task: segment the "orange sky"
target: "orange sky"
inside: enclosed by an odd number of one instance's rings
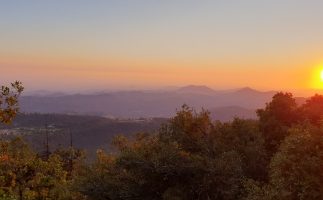
[[[41,89],[67,91],[97,90],[108,89],[161,88],[169,86],[181,86],[191,84],[207,85],[216,89],[238,88],[247,86],[262,90],[292,90],[323,89],[323,83],[320,79],[320,71],[323,67],[323,29],[321,19],[323,19],[322,2],[307,2],[287,0],[280,1],[260,2],[255,0],[230,2],[200,1],[171,1],[153,2],[145,0],[131,1],[97,1],[91,4],[81,1],[69,1],[41,2],[33,0],[23,3],[13,0],[0,6],[0,23],[1,27],[0,38],[0,83],[7,83],[13,80],[21,80],[29,90],[37,90]]]
[[[1,69],[2,73],[7,75],[1,79],[7,82],[18,79],[22,81],[32,88],[38,89],[75,90],[83,89],[87,90],[92,89],[109,89],[120,88],[124,89],[141,88],[161,88],[167,86],[181,86],[189,84],[207,85],[216,89],[224,89],[248,86],[263,90],[280,89],[284,90],[293,89],[323,89],[323,83],[320,78],[320,72],[323,68],[323,65],[309,62],[292,63],[292,68],[280,66],[272,67],[265,63],[261,67],[257,67],[256,64],[251,62],[244,66],[246,62],[242,63],[236,63],[232,62],[222,63],[213,62],[206,63],[201,61],[197,62],[161,61],[134,60],[126,61],[103,61],[99,60],[91,61],[87,66],[86,61],[58,59],[50,62],[42,61],[32,61],[15,59],[17,60],[0,63],[9,67]],[[109,65],[114,67],[104,67]],[[95,65],[95,61],[99,63]]]

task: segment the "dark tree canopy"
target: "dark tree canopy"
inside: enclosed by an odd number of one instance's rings
[[[259,124],[260,128],[264,135],[267,150],[269,151],[271,155],[275,153],[280,143],[288,134],[288,129],[299,120],[300,116],[298,107],[296,101],[291,93],[287,93],[279,92],[273,96],[272,101],[266,104],[266,108],[257,110],[257,112],[259,119]]]
[[[100,151],[97,163],[89,169],[89,176],[81,181],[80,186],[85,194],[92,199],[175,199],[198,199],[202,200],[215,199],[238,199],[242,195],[243,181],[245,177],[254,178],[258,180],[263,180],[265,167],[263,141],[255,121],[236,119],[231,123],[213,123],[210,118],[208,112],[202,111],[198,113],[185,105],[176,115],[155,134],[138,134],[134,140],[129,140],[123,137],[117,137],[115,143],[119,152],[115,155],[106,155]]]
[[[287,93],[279,92],[273,96],[272,101],[266,104],[266,107],[263,109],[259,109],[257,112],[260,121],[273,120],[277,121],[280,125],[289,126],[298,121],[297,120],[298,116],[297,115],[297,106],[296,101],[292,94],[291,93]]]
[[[303,114],[304,114],[303,118],[304,117],[310,121],[310,123],[317,125],[318,125],[322,124],[323,114],[323,96],[317,94],[315,95],[306,101],[306,102],[301,108]]]
[[[285,138],[276,154],[272,158],[270,165],[269,176],[269,181],[265,184],[251,180],[246,181],[245,183],[248,193],[245,199],[252,200],[273,200],[277,199],[296,200],[302,199],[313,200],[323,199],[323,134],[322,130],[316,127],[309,127],[305,128],[294,128],[290,130],[290,135]]]

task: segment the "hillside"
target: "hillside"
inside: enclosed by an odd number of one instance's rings
[[[111,92],[99,94],[80,94],[56,96],[26,96],[22,97],[21,102],[22,112],[31,113],[51,113],[70,114],[87,115],[106,116],[114,118],[137,118],[142,117],[146,118],[153,117],[168,117],[173,116],[178,108],[185,104],[198,109],[202,108],[209,109],[224,107],[239,107],[244,109],[253,110],[264,107],[265,103],[270,101],[275,92],[262,92],[254,90],[250,88],[245,88],[236,90],[220,91],[213,90],[205,86],[188,86],[172,91],[127,91]]]
[[[72,135],[73,145],[74,147],[86,150],[91,157],[93,157],[97,149],[105,149],[110,150],[109,146],[114,136],[119,135],[131,136],[136,133],[141,132],[153,132],[159,129],[160,125],[166,121],[166,119],[125,119],[121,120],[113,119],[115,120],[94,116],[76,116],[57,114],[25,114],[17,117],[12,125],[6,125],[0,124],[0,137],[9,137],[20,136],[31,143],[33,148],[39,151],[43,151],[46,138],[46,130],[49,134],[50,149],[53,150],[59,147],[68,147],[70,144]]]
[[[222,107],[214,108],[209,110],[212,118],[214,120],[226,121],[230,121],[234,118],[249,119],[257,119],[256,110],[243,108],[238,106],[229,106],[227,107]]]

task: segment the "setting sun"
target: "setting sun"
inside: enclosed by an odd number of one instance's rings
[[[322,82],[323,82],[323,68],[320,73],[320,77]]]

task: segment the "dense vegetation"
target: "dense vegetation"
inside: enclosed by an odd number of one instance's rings
[[[99,200],[152,199],[182,200],[198,199],[202,200],[217,199],[222,200],[249,199],[253,200],[272,199],[294,200],[299,199],[323,199],[323,96],[316,95],[311,98],[303,105],[297,105],[292,95],[288,93],[277,93],[264,109],[257,110],[259,120],[251,120],[235,119],[231,122],[225,123],[211,121],[208,111],[196,112],[187,106],[183,106],[172,119],[161,127],[157,133],[141,133],[130,139],[120,136],[112,140],[115,150],[112,154],[101,150],[97,150],[97,160],[92,163],[85,163],[83,151],[72,148],[58,150],[49,154],[45,153],[34,153],[20,138],[9,141],[1,141],[0,148],[0,196],[4,199],[77,199]]]
[[[18,104],[18,98],[24,89],[21,82],[17,81],[13,83],[12,82],[11,87],[3,86],[0,87],[0,123],[4,123],[7,124],[11,122],[13,118],[17,115],[19,109]]]

